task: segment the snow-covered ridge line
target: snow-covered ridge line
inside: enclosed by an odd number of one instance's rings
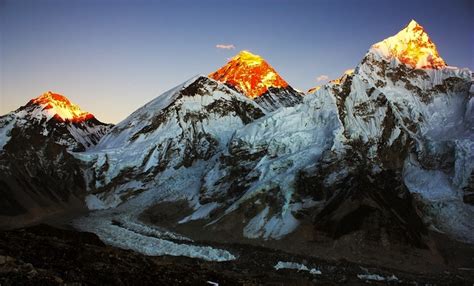
[[[178,91],[185,88],[194,82],[199,78],[208,76],[202,74],[198,74],[185,81],[184,83],[179,84],[172,88],[159,95],[130,114],[128,117],[116,124],[116,127],[124,126],[128,125],[132,118],[136,118],[138,116],[142,116],[153,110],[160,110],[164,108],[168,105],[173,101],[173,96],[176,96]]]

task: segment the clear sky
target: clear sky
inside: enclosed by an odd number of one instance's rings
[[[22,106],[29,100],[49,90],[63,94],[102,121],[115,123],[123,119],[136,109],[165,91],[198,74],[208,74],[226,63],[227,59],[244,48],[264,57],[293,88],[304,90],[322,83],[316,80],[324,74],[329,78],[336,78],[345,70],[356,66],[371,45],[399,31],[412,19],[418,21],[426,30],[438,47],[440,54],[449,65],[474,69],[474,0],[448,0],[444,1],[424,0],[339,0],[273,0],[223,1],[213,0],[166,1],[58,0],[0,0],[0,115]],[[235,49],[216,48],[220,45],[235,45]]]

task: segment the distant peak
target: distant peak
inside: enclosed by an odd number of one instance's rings
[[[421,27],[413,18],[409,23],[406,28],[411,29],[415,29],[417,27]]]
[[[82,110],[79,106],[74,104],[66,97],[60,94],[49,91],[44,93],[40,96],[30,101],[29,104],[39,106],[45,111],[53,118],[57,120],[69,121],[76,122],[82,122],[95,117],[91,114]]]
[[[60,94],[52,92],[53,91],[49,91],[42,94],[42,95],[32,100],[36,103],[42,102],[59,103],[61,103],[65,105],[71,105],[71,103],[68,98]]]
[[[259,56],[254,54],[247,50],[242,50],[236,55],[239,56],[248,56],[262,58]]]
[[[344,71],[344,75],[350,75],[354,74],[355,70],[355,69],[350,68],[352,69],[347,69]]]
[[[258,55],[256,55],[246,50],[243,50],[237,54],[232,60],[239,61],[244,63],[248,65],[257,65],[262,64],[263,61],[264,63],[264,59]]]
[[[396,35],[395,36],[408,38],[421,40],[421,42],[430,41],[431,43],[431,40],[426,32],[423,27],[419,23],[414,20],[411,20],[405,28],[403,29]]]
[[[372,47],[383,55],[383,56],[388,58],[395,57],[401,62],[414,68],[437,69],[447,66],[438,53],[436,46],[432,41],[422,26],[418,24],[415,20],[411,20],[407,26],[395,35],[384,40],[376,44]]]
[[[355,71],[354,69],[349,69],[345,70],[342,76],[336,79],[331,80],[330,83],[339,84],[343,82],[347,77],[353,75]]]
[[[257,97],[267,92],[269,87],[282,88],[289,86],[270,65],[261,57],[246,50],[243,50],[230,59],[228,63],[213,73],[209,74],[209,77],[213,79],[224,83],[230,85],[251,98]]]

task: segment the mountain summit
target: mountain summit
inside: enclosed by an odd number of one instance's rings
[[[446,66],[446,64],[438,53],[436,46],[432,41],[422,26],[418,24],[415,20],[411,20],[409,24],[397,34],[373,45],[371,50],[375,50],[385,58],[396,58],[401,62],[414,68],[431,69],[438,69]]]
[[[227,64],[219,69],[215,72],[210,74],[209,77],[232,86],[249,97],[252,98],[258,97],[267,92],[269,87],[284,88],[288,86],[288,83],[284,80],[278,74],[263,58],[248,51],[244,50],[231,59]]]
[[[209,77],[225,84],[252,99],[266,111],[273,111],[283,106],[286,107],[295,105],[302,101],[302,95],[291,87],[263,58],[248,51],[244,50],[231,59],[228,63],[213,73],[209,74]]]
[[[92,114],[83,110],[77,105],[73,103],[66,97],[60,94],[49,91],[31,100],[25,105],[10,113],[0,117],[0,128],[5,136],[0,142],[0,151],[9,141],[21,140],[35,136],[39,136],[39,141],[43,140],[55,142],[57,144],[64,146],[69,150],[82,151],[97,144],[102,136],[105,135],[112,126],[101,122]]]
[[[91,113],[84,111],[77,105],[70,102],[69,99],[62,95],[49,91],[34,99],[30,100],[27,106],[39,106],[49,117],[53,117],[61,121],[66,121],[66,120],[77,123],[92,119],[94,117]]]

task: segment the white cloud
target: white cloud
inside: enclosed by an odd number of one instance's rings
[[[326,81],[330,78],[326,75],[321,75],[316,78],[316,79],[318,82],[322,81]]]
[[[235,49],[235,46],[232,44],[217,44],[215,47],[219,49],[224,49],[228,50]]]

